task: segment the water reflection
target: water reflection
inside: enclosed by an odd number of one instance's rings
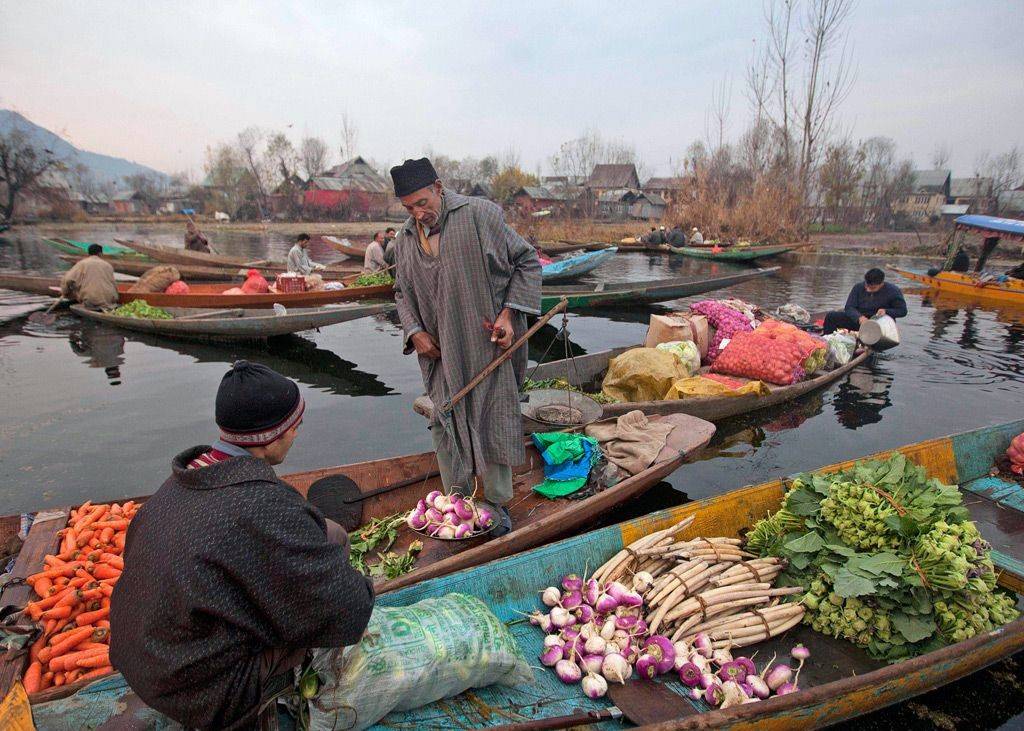
[[[890,394],[894,379],[892,371],[876,356],[869,364],[860,366],[852,371],[847,379],[839,384],[832,402],[838,422],[846,429],[854,430],[882,421],[882,411],[892,405]]]
[[[76,327],[67,334],[72,352],[84,359],[89,367],[102,368],[106,374],[110,385],[115,386],[121,383],[120,367],[124,362],[125,335],[115,329],[83,322],[80,327]]]

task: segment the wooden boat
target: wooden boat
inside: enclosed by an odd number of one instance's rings
[[[539,249],[549,256],[556,256],[588,250],[587,244],[574,244],[558,241],[541,241],[536,244]]]
[[[611,247],[597,251],[588,252],[555,261],[542,267],[542,282],[549,282],[570,281],[594,270],[613,257],[617,251],[617,247]]]
[[[176,265],[181,264],[189,265],[223,267],[235,270],[242,268],[258,268],[261,272],[278,273],[287,271],[286,263],[269,260],[248,261],[243,257],[238,257],[186,250],[182,248],[119,239],[118,242],[157,261]],[[362,267],[347,263],[327,263],[324,274],[351,274],[360,271]]]
[[[190,308],[171,308],[167,310],[175,318],[168,320],[126,317],[73,305],[70,310],[81,317],[133,331],[187,340],[243,341],[260,340],[340,323],[396,309],[392,303],[331,305],[315,308],[289,309],[286,314],[279,315],[265,309],[249,309],[237,308],[219,311]]]
[[[726,247],[717,252],[707,246],[697,247],[668,247],[671,252],[689,257],[719,261],[753,261],[757,259],[775,256],[809,246],[811,244],[788,244],[786,245],[734,246]]]
[[[784,658],[798,641],[813,650],[800,675],[801,691],[727,709],[712,709],[683,695],[683,687],[671,674],[657,681],[679,696],[677,717],[650,729],[802,730],[822,728],[913,698],[975,672],[1024,649],[1024,619],[911,659],[886,666],[850,643],[817,633],[804,624],[780,637],[753,647],[762,663],[776,651]],[[429,598],[456,592],[479,597],[509,627],[524,656],[532,661],[541,651],[543,634],[521,618],[541,606],[536,592],[567,573],[585,574],[637,539],[694,514],[696,520],[681,536],[717,535],[738,537],[758,520],[779,509],[787,480],[772,480],[641,517],[377,596],[380,606],[405,606]],[[1024,594],[1023,488],[1017,483],[987,475],[992,463],[1024,425],[1022,420],[900,447],[899,451],[946,483],[961,485],[966,505],[984,538],[993,545],[992,558],[1000,572],[999,582],[1005,589]],[[495,686],[473,690],[417,709],[389,714],[375,728],[479,728],[499,723],[537,721],[587,710],[608,709],[609,699],[588,700],[577,685],[564,685],[550,669],[536,668],[531,684],[514,687]],[[43,705],[38,697],[32,711],[37,725],[83,713],[77,698]],[[116,676],[89,690],[111,708],[130,691],[122,679]],[[850,466],[849,461],[820,468],[832,472]]]
[[[667,301],[725,288],[756,278],[776,273],[779,267],[752,270],[717,278],[694,281],[681,278],[673,278],[640,282],[604,283],[593,285],[543,286],[542,291],[542,312],[547,312],[565,296],[568,300],[570,309],[647,303]]]
[[[7,289],[47,296],[54,296],[53,288],[60,286],[60,279],[55,277],[30,275],[11,272],[0,272],[0,289]]]
[[[377,585],[378,595],[523,551],[567,535],[593,522],[600,515],[639,496],[676,469],[688,457],[705,446],[714,434],[714,426],[693,417],[677,415],[663,418],[674,425],[665,448],[650,468],[588,498],[547,500],[532,491],[532,487],[543,480],[543,461],[532,445],[527,444],[527,463],[514,470],[514,496],[509,506],[515,529],[501,538],[445,541],[425,538],[402,525],[393,550],[404,553],[414,539],[425,543],[412,572]],[[354,480],[365,495],[363,522],[411,510],[428,491],[441,488],[434,452],[417,454],[286,475],[281,478],[305,495],[312,483],[325,476],[343,474]],[[12,575],[24,577],[38,570],[44,555],[56,549],[59,531],[65,526],[71,507],[40,511],[18,555]],[[25,658],[0,657],[0,696],[5,694],[14,678],[22,672]],[[30,588],[16,583],[7,585],[0,596],[0,605],[23,605],[29,597]],[[0,517],[0,545],[18,531],[21,516]],[[83,685],[74,684],[41,692],[33,701],[40,702],[73,693]],[[373,491],[405,481],[409,484],[373,496]]]
[[[346,238],[341,238],[329,235],[322,235],[320,239],[337,251],[349,257],[362,261],[365,255],[370,242],[363,243],[352,241]]]
[[[890,266],[889,269],[906,278],[923,284],[932,289],[945,294],[958,295],[980,300],[1024,307],[1024,280],[1009,278],[1004,282],[993,282],[979,283],[977,276],[949,271],[943,271],[934,276],[909,271]]]
[[[87,255],[88,249],[92,244],[92,242],[83,242],[57,237],[52,238],[42,238],[43,242],[65,254],[80,256]],[[102,244],[103,255],[110,257],[123,257],[127,256],[136,258],[140,255],[131,249],[123,246],[111,244]]]
[[[136,299],[141,299],[156,307],[241,308],[271,308],[276,303],[289,307],[309,307],[362,299],[386,299],[392,296],[393,284],[359,287],[351,286],[337,291],[316,291],[289,293],[243,294],[226,295],[222,292],[237,286],[231,283],[211,284],[189,284],[190,294],[178,294],[129,292],[131,283],[118,285],[120,303],[124,304]]]
[[[183,279],[195,281],[209,281],[224,282],[244,278],[247,268],[212,267],[182,264],[176,264],[175,267]],[[118,257],[108,257],[104,259],[119,273],[136,276],[140,276],[161,263],[139,257],[134,258]],[[73,264],[85,257],[66,254],[61,254],[60,258],[64,261]]]
[[[871,351],[863,350],[847,364],[804,381],[786,386],[767,384],[770,391],[769,395],[717,396],[705,396],[684,399],[602,404],[601,418],[615,417],[634,410],[640,410],[649,415],[668,414],[687,414],[709,421],[715,422],[791,401],[837,382],[870,357]],[[576,357],[573,363],[563,360],[553,361],[539,365],[530,373],[533,380],[566,379],[568,372],[570,384],[592,393],[599,392],[610,358],[630,350],[632,346]],[[428,396],[422,395],[414,399],[413,410],[429,419],[434,407]],[[531,431],[529,423],[524,418],[524,431]],[[699,372],[708,372],[707,367]]]

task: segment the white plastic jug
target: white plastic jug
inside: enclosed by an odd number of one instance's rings
[[[865,345],[877,351],[886,350],[899,345],[900,341],[899,333],[894,319],[886,314],[868,320],[862,324],[858,333],[858,339]]]

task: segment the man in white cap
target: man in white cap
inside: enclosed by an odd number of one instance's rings
[[[702,234],[697,227],[693,227],[690,238],[690,245],[700,245],[704,243],[704,239]]]

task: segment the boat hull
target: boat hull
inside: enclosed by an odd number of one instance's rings
[[[87,255],[88,249],[92,244],[92,242],[82,242],[61,238],[43,238],[44,243],[66,254],[82,256]],[[102,244],[102,254],[109,257],[137,257],[140,255],[131,249],[120,245]]]
[[[211,267],[181,264],[175,266],[182,278],[191,281],[225,282],[244,278],[247,268]],[[160,266],[160,262],[141,260],[137,258],[104,257],[116,272],[128,275],[139,276],[156,266]],[[73,265],[85,257],[75,255],[63,254],[59,257],[64,261]]]
[[[980,286],[969,276],[954,272],[941,272],[934,277],[893,267],[888,268],[906,278],[923,284],[938,292],[1011,305],[1024,308],[1024,280],[1009,279],[1004,283],[991,283]]]
[[[735,246],[724,248],[717,252],[710,247],[669,247],[672,253],[694,258],[721,261],[747,262],[769,257],[776,256],[808,246],[807,244],[796,245],[760,246],[739,247]]]
[[[614,256],[617,251],[617,247],[611,247],[600,251],[588,252],[542,266],[542,282],[547,283],[570,281],[590,272],[598,268]]]
[[[270,308],[277,303],[290,307],[309,307],[363,299],[388,299],[394,294],[392,284],[361,287],[350,287],[335,291],[226,295],[224,291],[237,285],[227,283],[223,284],[190,284],[190,294],[176,294],[129,292],[131,284],[119,284],[119,302],[123,304],[138,299],[144,300],[151,305],[158,307],[230,308]]]
[[[222,267],[234,270],[241,268],[256,268],[262,272],[281,273],[287,271],[286,263],[267,260],[249,261],[243,258],[188,250],[155,244],[149,244],[126,240],[118,241],[124,245],[159,262],[177,265],[188,265]],[[352,274],[360,271],[361,267],[349,263],[326,265],[325,274]]]
[[[369,243],[365,244],[328,235],[322,235],[320,238],[333,249],[351,258],[362,260],[365,256]]]

